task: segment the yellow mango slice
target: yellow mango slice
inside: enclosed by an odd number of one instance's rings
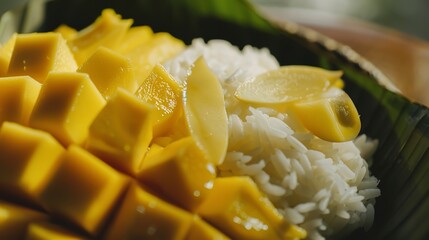
[[[153,69],[149,75],[143,82],[138,89],[135,94],[138,98],[155,106],[154,116],[155,120],[153,129],[154,133],[154,137],[166,134],[174,125],[180,115],[180,107],[182,104],[181,99],[182,93],[182,89],[169,73],[165,69],[161,64],[157,64]]]
[[[97,158],[76,145],[71,145],[64,154],[60,157],[60,164],[43,191],[40,195],[40,200],[44,207],[52,214],[62,217],[80,227],[92,235],[96,235],[106,220],[108,215],[111,211],[128,184],[128,179]]]
[[[71,52],[62,36],[58,33],[33,33],[29,34],[21,34],[17,36],[14,49],[12,53],[7,75],[11,76],[28,75],[43,84],[49,72],[71,72],[76,71],[77,67],[76,63]]]
[[[60,33],[65,40],[68,40],[74,38],[77,34],[77,30],[67,25],[61,24],[63,25],[58,26],[53,32]]]
[[[94,85],[91,81],[87,74],[79,73],[51,73],[43,85],[39,96],[30,118],[30,126],[39,129],[49,132],[59,140],[62,144],[67,146],[72,143],[80,144],[86,139],[90,125],[98,113],[105,105],[105,101]]]
[[[32,222],[28,227],[26,235],[25,240],[83,240],[88,238],[86,237],[80,236],[73,232],[58,225],[45,221],[40,221],[36,222]]]
[[[311,132],[318,137],[325,140],[333,142],[338,142],[349,141],[355,138],[359,133],[361,126],[361,124],[358,112],[350,97],[341,89],[331,89],[331,90],[319,96],[294,103],[293,110],[296,115],[304,126]]]
[[[48,216],[40,212],[10,203],[6,202],[0,200],[0,239],[10,240],[19,239],[25,239],[26,231],[30,223],[34,221],[40,221],[47,220]]]
[[[16,123],[4,122],[0,130],[0,191],[9,197],[22,199],[33,205],[39,205],[37,197],[49,181],[51,176],[55,171],[58,164],[58,159],[64,150],[60,144],[49,134],[41,131],[22,126]]]
[[[302,239],[306,237],[306,232],[302,229],[294,225],[287,223],[267,198],[260,193],[255,183],[248,177],[226,177],[216,179],[212,190],[197,212],[201,216],[210,223],[232,238],[237,239]]]
[[[0,124],[5,121],[15,122],[24,125],[28,125],[30,115],[33,109],[41,88],[41,84],[35,80],[28,76],[21,76],[17,77],[6,77],[0,78]]]
[[[225,235],[221,232],[206,222],[198,216],[194,216],[194,218],[191,226],[186,237],[187,240],[199,240],[203,239],[208,240],[226,240],[231,239]]]
[[[148,77],[153,68],[157,63],[161,63],[166,60],[174,56],[184,49],[185,45],[181,40],[175,38],[169,34],[164,32],[154,34],[152,38],[147,42],[142,43],[127,54],[127,55],[131,60],[135,68],[135,76],[139,78],[137,79],[139,87],[144,80]]]
[[[112,222],[107,229],[104,239],[109,240],[114,240],[121,239],[125,240],[132,239],[175,239],[179,240],[184,239],[191,223],[193,216],[189,213],[164,201],[144,190],[136,184],[132,184],[127,192],[122,204]]]
[[[116,92],[119,87],[123,88],[133,93],[137,90],[138,86],[136,81],[135,81],[133,68],[129,59],[122,55],[104,47],[100,47],[82,64],[78,70],[80,72],[87,73],[99,91],[106,99],[112,96]]]
[[[210,70],[202,57],[195,62],[187,81],[184,96],[184,110],[188,131],[205,154],[209,161],[216,165],[222,164],[227,150],[228,138],[228,123],[222,88],[216,77]]]
[[[204,155],[196,145],[192,137],[187,137],[174,142],[167,146],[159,153],[150,158],[146,158],[142,164],[142,168],[139,177],[143,183],[150,185],[159,190],[172,202],[177,204],[193,212],[204,200],[208,192],[211,190],[216,173],[214,165],[206,159]]]
[[[116,168],[129,174],[134,175],[138,170],[152,138],[153,110],[153,106],[139,100],[133,95],[122,89],[119,89],[116,95],[112,96],[93,122],[90,127],[90,131],[86,147],[91,152]]]
[[[0,47],[0,77],[6,76],[9,66],[12,53],[14,48],[17,35],[15,32],[8,40],[5,44]]]
[[[79,66],[84,63],[89,56],[90,56],[101,46],[109,48],[114,48],[120,44],[125,34],[132,24],[132,19],[122,20],[120,15],[116,14],[112,9],[106,9],[102,11],[101,16],[96,19],[94,23],[81,30],[72,38],[68,40],[68,44]]]
[[[131,27],[126,33],[121,42],[114,50],[117,51],[122,54],[128,54],[138,46],[142,44],[146,43],[152,38],[153,34],[153,33],[152,29],[148,26],[134,26],[136,27]]]

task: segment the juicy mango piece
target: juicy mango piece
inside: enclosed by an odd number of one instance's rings
[[[142,165],[140,176],[141,181],[158,189],[173,202],[191,211],[193,211],[201,204],[212,187],[213,181],[216,176],[215,168],[213,164],[207,160],[202,152],[196,145],[192,137],[187,137],[172,143],[166,147],[158,154],[154,154],[150,157],[146,158]]]
[[[127,185],[128,179],[94,156],[83,149],[75,145],[71,145],[61,156],[59,166],[40,195],[40,201],[45,208],[51,213],[62,217],[80,227],[91,234],[96,235],[107,218],[108,213],[112,211],[114,206]]]
[[[87,138],[89,127],[99,111],[104,107],[105,101],[94,85],[91,81],[87,74],[79,73],[51,73],[43,85],[39,96],[30,118],[30,126],[35,128],[44,130],[49,132],[53,135],[63,144],[67,146],[72,143],[80,144]]]
[[[74,38],[77,34],[77,30],[67,25],[61,24],[63,25],[58,26],[53,32],[60,33],[64,39],[68,40]]]
[[[195,61],[195,62],[187,81],[184,96],[184,110],[188,131],[205,154],[209,161],[216,165],[222,164],[227,150],[228,140],[228,123],[222,87],[214,74],[210,70],[202,57]]]
[[[138,87],[137,82],[135,81],[133,68],[129,59],[105,47],[100,47],[82,65],[78,70],[80,72],[87,73],[99,91],[106,99],[111,97],[116,92],[118,88],[124,88],[130,92],[134,93]]]
[[[135,94],[138,98],[155,106],[154,116],[156,120],[155,120],[153,129],[154,133],[154,137],[166,134],[175,123],[180,115],[181,97],[182,88],[178,84],[162,65],[157,64],[153,69],[149,75],[139,87]]]
[[[90,127],[90,131],[86,146],[88,150],[108,163],[118,169],[127,173],[134,175],[138,170],[152,138],[153,108],[154,107],[139,100],[133,95],[122,89],[119,89],[117,94],[110,98],[106,105],[94,120]]]
[[[203,218],[229,236],[234,239],[301,239],[306,237],[306,232],[298,227],[287,223],[267,198],[260,193],[255,183],[248,177],[227,177],[223,178],[217,178],[214,182],[214,186],[206,200],[197,211]]]
[[[349,96],[342,89],[333,89],[318,97],[296,102],[293,106],[293,110],[304,126],[315,135],[322,139],[333,142],[339,142],[348,141],[354,139],[359,133],[361,126],[359,115],[355,106]]]
[[[38,222],[34,222],[29,224],[26,235],[25,240],[78,240],[82,240],[87,239],[82,236],[80,236],[69,230],[64,228],[59,225],[53,224],[46,221],[40,221]]]
[[[2,201],[0,201],[0,239],[10,240],[19,239],[25,239],[26,231],[30,223],[34,221],[40,221],[47,220],[48,216],[40,212],[10,203]]]
[[[15,122],[24,125],[28,125],[30,115],[33,109],[41,88],[41,84],[35,80],[28,76],[21,76],[17,77],[8,77],[0,78],[0,124],[5,121]]]
[[[10,62],[11,57],[15,43],[17,35],[18,34],[14,33],[3,46],[0,47],[0,77],[6,76]]]
[[[4,122],[0,130],[0,193],[12,198],[16,197],[25,200],[33,205],[39,205],[37,198],[46,185],[50,180],[50,176],[54,173],[59,162],[58,159],[64,150],[60,144],[49,134],[41,131],[22,126],[16,123]]]
[[[127,54],[129,53],[138,46],[142,44],[146,43],[152,38],[153,34],[153,33],[152,29],[148,26],[134,26],[136,27],[131,27],[126,33],[121,42],[114,50],[117,51],[122,54]]]
[[[9,76],[28,75],[40,82],[43,83],[50,72],[73,72],[77,70],[77,65],[70,50],[62,36],[58,33],[32,33],[30,34],[21,34],[17,36],[13,52],[12,53],[7,75]]]
[[[199,240],[203,239],[208,240],[226,240],[231,239],[225,235],[221,232],[206,222],[198,216],[195,216],[194,218],[191,226],[186,237],[187,240]]]
[[[132,19],[122,20],[120,15],[118,15],[111,9],[106,9],[102,11],[101,16],[96,19],[96,21],[84,29],[80,30],[76,35],[76,36],[68,40],[68,44],[79,66],[84,63],[89,56],[90,56],[101,46],[109,48],[114,48],[120,44],[125,34],[132,24]]]
[[[135,76],[137,76],[138,85],[140,86],[144,80],[148,77],[153,68],[157,63],[161,63],[166,60],[174,56],[180,52],[185,47],[184,43],[180,40],[175,38],[169,34],[164,32],[154,34],[152,38],[147,42],[142,43],[127,54],[126,56],[130,58],[134,66],[135,70]]]
[[[124,239],[122,240],[135,239],[184,239],[193,219],[193,215],[162,200],[141,188],[136,184],[132,184],[129,189],[121,206],[108,229],[104,239],[111,240]]]

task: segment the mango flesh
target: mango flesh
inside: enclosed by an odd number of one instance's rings
[[[84,240],[85,238],[74,233],[58,225],[53,224],[46,221],[35,221],[28,226],[26,235],[25,240],[53,240],[51,239],[60,240]]]

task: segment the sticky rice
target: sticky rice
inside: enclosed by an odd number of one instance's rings
[[[212,40],[206,43],[201,39],[195,39],[189,47],[178,56],[163,64],[176,80],[183,83],[188,75],[190,67],[197,58],[202,55],[210,68],[218,78],[223,88],[229,123],[229,138],[228,151],[224,162],[219,168],[220,176],[244,175],[252,177],[262,191],[266,194],[276,207],[289,221],[302,227],[308,231],[309,239],[323,239],[328,236],[344,234],[360,227],[368,228],[373,224],[375,199],[379,196],[378,181],[370,172],[368,167],[377,145],[377,140],[373,140],[361,135],[353,141],[337,143],[327,142],[316,137],[304,128],[291,112],[286,111],[282,112],[269,108],[257,108],[241,102],[234,97],[235,89],[242,83],[250,80],[258,74],[279,68],[279,63],[270,53],[268,49],[259,49],[249,46],[240,49],[223,40]]]

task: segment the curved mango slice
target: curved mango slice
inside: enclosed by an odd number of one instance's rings
[[[82,236],[80,236],[58,225],[45,221],[32,222],[28,227],[25,240],[51,240],[55,239],[56,240],[82,240],[87,239]]]

